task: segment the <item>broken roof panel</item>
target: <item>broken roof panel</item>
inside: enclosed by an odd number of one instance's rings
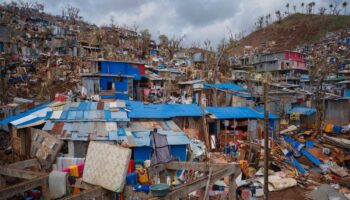
[[[162,134],[167,136],[167,140],[169,145],[185,145],[190,144],[190,141],[188,137],[185,133],[181,132],[166,131],[158,130],[158,134]],[[132,134],[132,138],[131,138],[136,144],[135,146],[139,147],[144,146],[150,146],[151,144],[150,135],[150,131],[143,131],[141,132],[133,132]]]
[[[49,106],[48,108],[48,104],[44,104],[32,109],[31,109],[27,111],[11,117],[5,119],[0,121],[0,125],[4,125],[10,123],[16,127],[27,127],[40,124],[46,122],[44,121],[46,117],[52,110]]]

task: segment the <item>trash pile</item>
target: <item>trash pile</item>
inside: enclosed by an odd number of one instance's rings
[[[308,195],[309,199],[333,199],[332,196],[342,199],[350,198],[350,191],[349,184],[350,178],[349,174],[350,164],[350,157],[348,156],[350,148],[350,138],[348,126],[338,126],[330,124],[327,124],[324,128],[322,135],[315,137],[315,133],[311,130],[302,132],[289,126],[288,129],[293,131],[284,131],[280,138],[279,138],[272,143],[271,150],[272,161],[271,166],[273,165],[279,168],[286,176],[296,180],[295,185],[296,185],[307,190],[312,190]],[[329,198],[325,195],[322,193],[327,193]]]

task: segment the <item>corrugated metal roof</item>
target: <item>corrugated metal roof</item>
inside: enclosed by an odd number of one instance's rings
[[[31,109],[27,111],[11,117],[5,119],[0,121],[0,125],[6,124],[10,123],[16,127],[26,127],[34,125],[36,125],[46,122],[44,121],[49,112],[53,111],[52,110],[49,106],[48,108],[48,104],[44,104],[32,109]]]
[[[206,107],[206,110],[212,114],[218,119],[232,119],[251,118],[261,118],[261,115],[257,112],[251,108],[247,107]]]
[[[53,122],[49,121],[44,125],[43,130],[44,130],[55,135],[57,137],[62,139],[73,140],[109,140],[109,134],[118,133],[118,127],[117,122],[63,122],[65,123],[59,122]]]
[[[309,115],[307,116],[314,114],[316,111],[316,109],[314,108],[299,106],[295,107],[291,109],[286,113],[288,114],[297,113],[303,115]]]
[[[188,137],[185,133],[181,132],[166,131],[158,130],[158,134],[162,134],[167,136],[167,140],[169,145],[185,145],[190,144],[190,141]],[[133,132],[132,134],[132,138],[131,138],[136,144],[135,146],[139,147],[144,146],[151,146],[150,133],[149,131],[144,131],[142,132]]]
[[[143,102],[129,101],[128,100],[127,104],[131,110],[132,111],[128,113],[129,117],[129,118],[160,119],[165,119],[175,117],[197,117],[202,116],[201,108],[198,106],[194,104],[144,104]]]
[[[186,81],[177,83],[180,85],[189,85],[201,83],[204,83],[204,80],[192,80],[190,81]]]
[[[264,119],[264,109],[262,107],[258,106],[257,105],[254,109],[258,112],[260,113],[262,119],[263,117]],[[281,118],[277,115],[269,113],[269,115],[268,113],[269,119],[277,119]]]
[[[255,119],[260,118],[260,119],[264,118],[264,111],[262,108],[258,109],[254,109],[249,107],[239,106],[235,107],[206,107],[206,109],[209,113],[213,114],[215,118],[220,119],[238,119],[253,118]],[[277,119],[280,117],[278,116],[273,114],[269,114],[269,119]]]
[[[222,83],[218,84],[204,84],[205,87],[208,88],[226,89],[230,90],[239,91],[246,91],[247,89],[240,86],[236,84],[230,83]]]
[[[61,111],[58,110],[54,111],[49,119],[56,121],[129,121],[126,111],[122,110],[121,108],[125,107],[125,102],[119,101],[115,102],[102,103],[98,102],[83,102],[67,103]]]
[[[171,120],[164,120],[166,121],[160,120],[154,120],[150,121],[136,121],[130,122],[130,126],[126,129],[131,132],[135,132],[150,131],[156,128],[159,130],[168,131],[181,132],[181,129]]]

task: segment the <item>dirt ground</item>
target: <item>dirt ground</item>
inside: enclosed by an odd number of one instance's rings
[[[306,196],[306,195],[309,191],[303,189],[298,187],[295,187],[276,192],[273,192],[269,193],[269,200],[301,200],[308,199]]]

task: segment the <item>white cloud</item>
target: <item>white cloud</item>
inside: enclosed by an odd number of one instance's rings
[[[160,34],[166,34],[170,36],[186,34],[185,44],[189,45],[194,41],[198,42],[209,38],[215,46],[227,33],[229,28],[234,33],[238,33],[242,31],[249,33],[254,27],[254,23],[259,16],[271,13],[272,17],[275,18],[275,10],[286,11],[285,3],[290,3],[290,12],[293,12],[293,5],[297,5],[297,11],[300,11],[300,5],[303,1],[306,5],[309,1],[295,0],[199,0],[99,0],[40,0],[37,2],[44,3],[46,11],[52,14],[61,14],[62,8],[69,4],[80,9],[80,14],[89,22],[101,25],[110,23],[110,17],[113,15],[117,24],[131,26],[136,23],[143,29],[148,28],[155,39]],[[324,6],[328,8],[329,3],[340,2],[340,0],[315,0],[317,12],[320,5]],[[31,2],[36,0],[27,0]]]

